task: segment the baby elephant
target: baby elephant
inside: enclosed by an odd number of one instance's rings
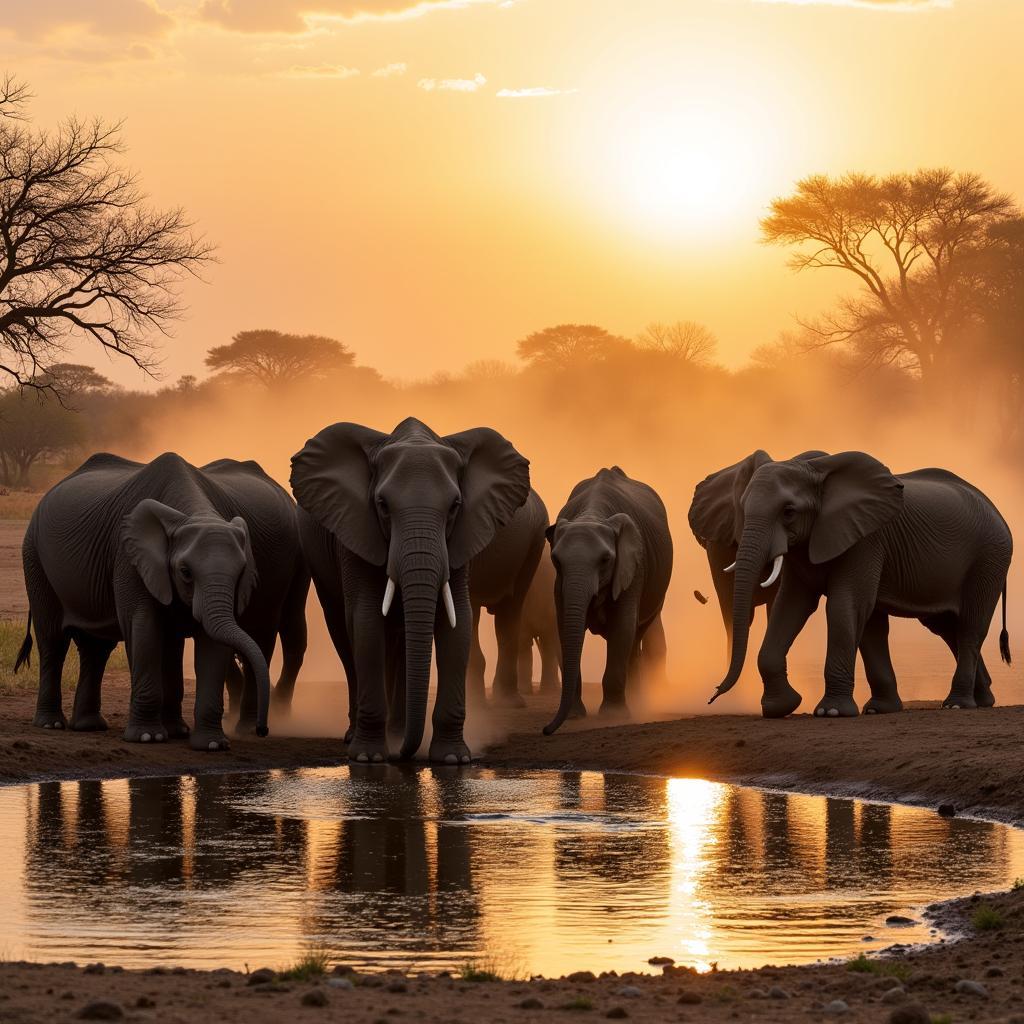
[[[581,654],[586,630],[607,639],[607,658],[603,681],[602,713],[626,712],[626,680],[636,672],[642,654],[664,660],[661,629],[652,651],[646,651],[645,635],[660,616],[671,574],[673,549],[665,507],[653,488],[630,478],[617,466],[577,484],[547,535],[556,572],[555,597],[562,651],[563,680],[560,708],[543,732],[550,735],[570,716],[585,714],[581,698]]]

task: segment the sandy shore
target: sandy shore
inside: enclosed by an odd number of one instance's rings
[[[562,1011],[622,1019],[698,1021],[841,1019],[853,1022],[1024,1021],[1024,891],[964,900],[941,908],[941,925],[966,937],[854,972],[845,966],[782,968],[694,976],[688,973],[524,981],[472,981],[458,977],[337,974],[250,984],[253,979],[233,972],[148,973],[65,965],[0,964],[0,1021],[91,1019],[272,1021],[298,1019],[381,1021],[403,1016],[432,1021],[529,1021]],[[508,736],[485,751],[482,760],[495,764],[563,766],[680,775],[936,806],[949,803],[960,813],[1024,823],[1024,792],[1019,750],[1024,728],[1024,707],[953,713],[921,708],[897,716],[826,722],[801,715],[779,723],[751,717],[721,716],[606,727],[597,719],[574,723],[553,738],[539,735],[548,710],[533,701],[528,709],[502,713],[481,735]],[[344,760],[340,736],[287,736],[288,726],[280,723],[267,740],[240,736],[226,755],[194,752],[182,743],[155,746],[125,745],[118,737],[128,688],[123,671],[105,682],[105,704],[112,731],[104,734],[48,733],[29,726],[35,694],[20,690],[0,703],[0,780],[9,783],[51,778],[95,778],[324,765]],[[1001,928],[977,932],[971,918],[981,901],[1001,914]],[[322,691],[333,712],[321,719],[343,724],[341,695],[336,686]],[[964,981],[981,984],[984,995],[965,990]]]

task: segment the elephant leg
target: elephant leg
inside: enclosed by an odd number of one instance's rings
[[[994,706],[996,702],[991,687],[991,677],[982,655],[979,651],[974,692],[975,704],[981,708],[989,708]]]
[[[188,737],[191,731],[182,714],[182,703],[184,694],[183,671],[183,656],[185,636],[176,632],[165,637],[163,656],[163,700],[162,719],[168,736],[172,738]]]
[[[861,638],[860,650],[871,694],[863,709],[864,714],[882,714],[902,711],[903,705],[898,693],[896,675],[892,664],[888,640],[889,634],[889,616],[876,610],[868,619]]]
[[[533,694],[533,638],[527,630],[521,628],[518,639],[517,654],[517,676],[521,692]]]
[[[793,713],[801,703],[802,697],[790,684],[788,679],[787,654],[809,618],[817,608],[820,599],[819,594],[784,580],[769,619],[764,639],[757,658],[757,664],[763,686],[761,702],[763,718],[781,718]]]
[[[356,682],[356,712],[355,725],[348,749],[348,759],[361,763],[382,764],[388,761],[387,728],[387,697],[385,687],[386,635],[384,618],[381,613],[385,581],[366,571],[359,574],[359,581],[346,586],[345,600],[348,613],[348,632],[352,642]]]
[[[101,713],[101,687],[104,670],[110,655],[116,646],[116,642],[79,633],[75,638],[79,659],[79,674],[70,724],[70,728],[77,731],[104,731],[109,727]]]
[[[435,653],[438,675],[438,685],[432,719],[433,731],[428,756],[432,762],[448,764],[468,764],[472,756],[463,736],[466,708],[465,679],[471,641],[471,610],[468,591],[468,573],[464,568],[451,573],[450,584],[456,615],[456,626],[452,629],[444,611],[439,607],[435,622]]]
[[[223,731],[223,705],[224,681],[233,652],[226,646],[217,642],[200,632],[195,636],[195,667],[196,687],[194,717],[194,726],[189,739],[190,745],[194,750],[227,751],[231,746]]]
[[[59,598],[49,583],[33,549],[27,546],[23,554],[26,585],[39,660],[39,679],[36,708],[32,725],[48,729],[63,729],[68,726],[62,707],[62,673],[71,638],[63,628],[63,609]]]
[[[310,574],[302,570],[293,582],[285,602],[279,630],[282,654],[282,669],[272,694],[272,707],[285,714],[290,713],[294,692],[294,686],[303,663],[308,643],[308,633],[305,610],[310,584]]]
[[[659,686],[666,682],[667,644],[661,613],[659,613],[651,623],[643,635],[640,649],[642,677],[646,687]]]
[[[956,634],[956,666],[949,695],[943,703],[944,708],[970,708],[977,707],[975,696],[979,667],[983,665],[981,657],[981,647],[989,628],[1000,597],[1002,584],[993,587],[989,574],[977,574],[965,582],[960,614],[957,619]]]
[[[486,706],[485,680],[486,666],[486,659],[479,640],[479,632],[481,616],[481,606],[474,605],[472,609],[472,628],[471,643],[467,664],[466,683],[467,701],[470,707],[476,710]]]
[[[867,622],[873,610],[873,594],[870,608],[865,607],[866,602],[849,588],[842,588],[826,597],[826,611],[828,640],[824,674],[825,692],[815,709],[815,716],[854,717],[860,713],[853,697],[856,654]]]
[[[626,687],[631,665],[638,651],[636,610],[631,602],[625,601],[613,611],[607,637],[606,666],[602,681],[603,699],[598,713],[623,718],[630,716],[626,700]]]
[[[164,630],[158,613],[147,599],[136,602],[134,609],[122,626],[131,674],[131,691],[128,722],[122,737],[129,742],[162,742],[167,736],[162,718],[163,702],[162,672],[163,668]],[[219,683],[223,689],[223,673]]]
[[[525,702],[519,692],[518,665],[518,639],[520,630],[522,611],[521,599],[517,600],[515,596],[495,608],[495,629],[498,649],[495,675],[492,690],[492,699],[498,706],[517,708],[525,707]],[[531,681],[527,676],[523,685],[530,689]]]
[[[958,649],[957,643],[958,619],[954,612],[921,617],[920,621],[932,632],[943,639],[956,660]],[[991,678],[982,656],[979,652],[973,695],[976,707],[992,707],[996,703],[991,690]]]

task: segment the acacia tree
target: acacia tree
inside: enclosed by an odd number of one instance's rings
[[[562,324],[532,333],[517,343],[517,355],[532,366],[565,369],[584,362],[598,362],[631,347],[628,340],[611,334],[602,327],[589,324]]]
[[[899,366],[920,375],[924,381],[948,378],[965,356],[976,325],[984,316],[986,287],[979,274],[990,252],[1004,246],[999,227],[1021,216],[1014,202],[979,176],[938,168],[882,177],[854,173],[837,178],[819,175],[800,180],[792,196],[776,199],[761,224],[763,241],[803,247],[789,259],[795,270],[825,268],[842,270],[859,281],[859,291],[842,301],[836,311],[806,325],[818,345],[846,344],[864,363]]]
[[[0,368],[20,386],[59,387],[46,371],[70,341],[85,340],[131,360],[144,369],[152,369],[150,333],[164,332],[181,311],[177,291],[180,280],[210,258],[210,247],[194,237],[182,210],[154,211],[148,208],[132,174],[118,166],[120,124],[67,118],[53,132],[33,128],[26,119],[27,89],[9,76],[0,80],[0,354]]]
[[[716,336],[705,326],[693,320],[681,320],[670,324],[655,322],[648,325],[636,340],[638,347],[651,351],[660,352],[684,363],[699,366],[707,366],[713,361],[717,347]]]
[[[231,372],[249,378],[269,388],[303,380],[320,379],[334,372],[352,366],[355,356],[343,343],[332,338],[316,335],[294,335],[271,330],[250,330],[235,334],[231,343],[209,349],[205,362],[211,370]]]

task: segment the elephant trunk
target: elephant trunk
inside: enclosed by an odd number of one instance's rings
[[[432,512],[416,510],[405,514],[394,521],[392,538],[393,559],[389,559],[389,573],[396,575],[402,598],[405,629],[406,686],[405,730],[399,757],[405,759],[413,757],[421,744],[425,725],[433,644],[439,597],[448,580],[448,567],[444,517]]]
[[[239,654],[248,662],[255,678],[257,694],[257,735],[263,737],[268,734],[268,714],[270,695],[270,679],[268,665],[261,649],[251,637],[239,626],[235,617],[235,588],[233,583],[226,581],[216,588],[206,587],[202,600],[197,593],[193,610],[196,618],[211,639],[228,647]]]
[[[708,702],[710,704],[733,687],[741,674],[747,652],[754,588],[760,584],[762,572],[767,559],[771,538],[770,524],[747,518],[733,568],[733,590],[730,663],[726,675]]]
[[[594,587],[589,580],[578,579],[570,576],[558,583],[560,591],[557,598],[558,620],[562,657],[562,687],[560,705],[554,717],[543,729],[544,735],[550,735],[557,731],[581,700],[581,659],[587,624],[587,615],[594,596]]]

